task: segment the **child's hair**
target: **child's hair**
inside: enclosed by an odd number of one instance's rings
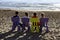
[[[32,15],[36,16],[38,14],[35,13]]]
[[[25,15],[28,16],[28,14],[29,13],[25,12]]]
[[[17,10],[15,13],[16,14],[18,14]]]
[[[44,17],[44,14],[41,14],[42,17]]]

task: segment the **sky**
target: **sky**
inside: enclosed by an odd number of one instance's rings
[[[60,0],[0,0],[0,2],[19,2],[30,3],[60,3]]]

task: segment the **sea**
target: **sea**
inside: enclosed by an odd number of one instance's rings
[[[0,2],[0,9],[7,9],[20,10],[60,10],[60,4],[58,3],[20,3],[16,2],[18,3],[14,2]]]

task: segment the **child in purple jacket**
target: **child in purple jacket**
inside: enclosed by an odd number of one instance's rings
[[[47,22],[48,24],[48,18],[45,18],[43,13],[42,15],[41,13],[40,24],[40,31],[42,34],[42,28],[45,27],[46,27],[46,32],[50,31],[48,29]]]
[[[18,15],[18,12],[15,12],[15,17],[14,15],[11,19],[13,23],[12,28],[11,32],[12,31],[15,30],[16,27],[18,27],[18,31],[20,31],[20,26],[22,26],[21,22],[20,24],[20,19]]]

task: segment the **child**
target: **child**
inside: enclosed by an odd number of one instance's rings
[[[23,24],[22,30],[24,31],[26,26],[27,27],[28,27],[27,33],[28,32],[30,31],[29,20],[28,14],[29,13],[25,12],[25,16],[21,18],[23,19],[21,20]]]
[[[39,32],[39,20],[36,13],[34,13],[32,17],[31,19],[30,17],[30,22],[32,23],[31,28],[31,32],[35,32],[33,31]]]
[[[42,28],[45,27],[46,27],[46,32],[50,31],[48,29],[47,22],[48,24],[48,18],[45,18],[43,13],[42,15],[41,13],[40,24],[40,31],[42,34]]]
[[[20,24],[20,19],[18,15],[18,12],[15,12],[15,16],[13,16],[11,20],[12,20],[13,24],[12,29],[11,31],[15,30],[16,27],[18,27],[18,31],[20,31],[20,26],[22,26],[21,22]]]

